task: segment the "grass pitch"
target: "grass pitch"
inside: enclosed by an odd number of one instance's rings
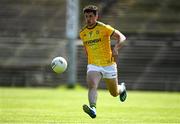
[[[65,88],[50,89],[46,88],[0,88],[0,123],[31,123],[37,124],[41,123],[54,124],[113,124],[129,124],[127,123],[136,124],[147,124],[176,123],[180,123],[180,93],[156,92],[129,91],[127,101],[123,102],[125,103],[120,102],[118,98],[111,97],[107,90],[99,90],[98,100],[97,107],[97,118],[91,119],[88,115],[83,112],[82,107],[83,104],[88,103],[87,96],[87,89],[77,88],[73,90],[68,90]]]

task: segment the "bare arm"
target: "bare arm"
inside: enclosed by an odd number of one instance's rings
[[[116,40],[116,43],[113,49],[113,56],[116,62],[117,62],[118,58],[118,50],[123,46],[124,42],[126,39],[126,38],[122,33],[117,30],[115,30],[112,36],[112,38]]]

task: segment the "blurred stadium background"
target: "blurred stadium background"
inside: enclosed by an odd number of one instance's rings
[[[100,9],[100,20],[117,28],[127,36],[127,45],[120,51],[119,60],[119,80],[127,82],[127,86],[129,90],[149,90],[172,91],[180,91],[180,1],[176,0],[93,0],[80,0],[79,14],[79,28],[83,26],[84,22],[83,21],[82,8],[88,4],[96,4]],[[53,73],[50,66],[52,58],[56,56],[62,56],[69,60],[67,53],[68,48],[67,39],[65,34],[66,26],[66,0],[1,0],[0,3],[0,79],[0,86],[8,86],[12,87],[16,86],[29,87],[37,87],[41,86],[50,87],[54,87],[68,83],[68,71],[60,75]],[[77,71],[77,83],[83,86],[86,86],[85,76],[86,74],[86,57],[78,40],[76,41],[77,55],[76,69]],[[105,89],[105,84],[101,82],[100,87]],[[68,61],[69,65],[72,62]]]

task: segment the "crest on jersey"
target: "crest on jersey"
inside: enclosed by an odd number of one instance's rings
[[[99,34],[99,30],[96,30],[96,34],[98,35]]]

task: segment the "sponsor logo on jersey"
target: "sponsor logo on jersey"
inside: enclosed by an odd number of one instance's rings
[[[91,45],[96,43],[101,42],[101,38],[96,39],[90,40],[84,42],[85,45]]]

